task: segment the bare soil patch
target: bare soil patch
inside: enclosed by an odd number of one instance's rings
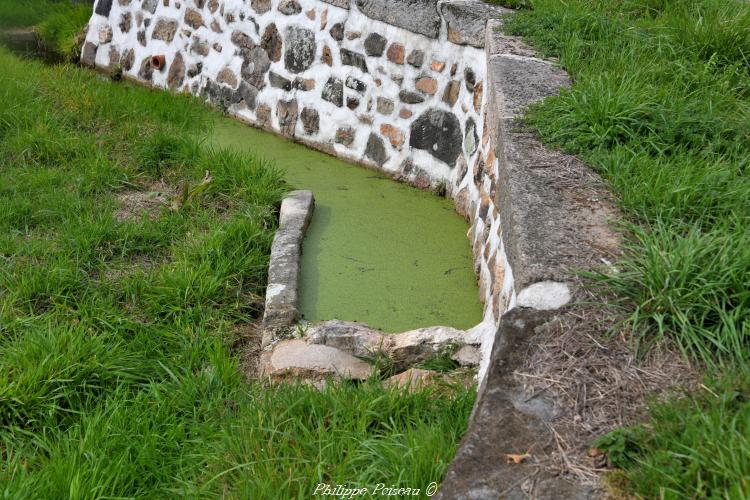
[[[117,199],[121,206],[114,212],[114,217],[117,222],[136,219],[146,214],[150,221],[157,218],[162,210],[167,207],[176,194],[176,191],[162,181],[160,181],[144,187],[143,189],[138,189],[126,191],[117,195]]]

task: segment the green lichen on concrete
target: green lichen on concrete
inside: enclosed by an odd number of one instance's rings
[[[217,121],[213,136],[216,144],[251,152],[272,161],[285,172],[286,180],[296,188],[313,190],[316,201],[315,212],[304,243],[301,282],[301,310],[307,320],[341,319],[362,322],[389,332],[396,332],[431,325],[443,325],[469,329],[481,320],[481,310],[469,243],[466,237],[467,225],[455,212],[450,201],[391,180],[373,171],[353,166],[338,159],[228,119]]]

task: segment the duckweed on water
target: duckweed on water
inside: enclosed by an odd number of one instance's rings
[[[373,171],[353,166],[335,158],[225,118],[216,124],[213,134],[215,144],[253,152],[271,160],[284,171],[285,179],[295,187],[313,190],[316,201],[314,216],[304,243],[301,302],[303,312],[308,320],[337,319],[358,321],[392,332],[433,325],[469,328],[481,321],[481,308],[465,221],[459,217],[450,201],[393,181]]]

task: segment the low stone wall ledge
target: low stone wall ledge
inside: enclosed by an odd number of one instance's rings
[[[485,375],[481,382],[467,431],[449,468],[438,496],[445,499],[496,499],[500,498],[579,499],[598,497],[599,492],[574,480],[552,474],[539,465],[539,461],[554,451],[554,440],[548,424],[566,409],[557,408],[544,394],[527,394],[513,373],[522,369],[534,347],[533,337],[541,330],[574,314],[568,305],[581,300],[576,271],[595,269],[618,252],[619,238],[607,222],[618,215],[600,178],[575,157],[545,148],[537,136],[524,125],[523,116],[530,105],[557,94],[571,83],[568,74],[553,62],[540,60],[520,39],[504,35],[500,29],[503,23],[490,20],[486,31],[488,144],[497,159],[497,188],[493,201],[499,207],[502,241],[513,275],[516,294],[512,305],[500,316]],[[509,455],[527,455],[527,459],[518,464],[509,459]]]

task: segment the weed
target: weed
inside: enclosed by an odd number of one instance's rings
[[[373,373],[375,374],[375,378],[386,379],[392,376],[396,373],[396,366],[394,360],[387,352],[380,350],[376,350],[367,356],[363,356],[360,358],[373,366]]]
[[[456,370],[461,366],[451,358],[459,346],[455,344],[452,344],[441,347],[437,353],[432,357],[424,361],[417,365],[418,368],[446,373]]]
[[[487,3],[493,4],[512,9],[527,9],[532,8],[532,0],[483,0]]]
[[[663,403],[654,403],[651,408],[651,419],[648,425],[618,430],[598,440],[596,445],[607,453],[611,464],[625,470],[628,481],[625,486],[640,496],[649,497],[655,494],[662,498],[746,498],[750,493],[750,427],[750,389],[747,374],[735,377],[730,376],[721,383],[710,382],[698,392]]]
[[[60,55],[65,61],[77,62],[80,58],[80,52],[85,36],[84,29],[91,16],[91,6],[85,3],[74,3],[69,1],[56,3],[46,14],[37,27],[37,31],[42,44],[47,50]]]

